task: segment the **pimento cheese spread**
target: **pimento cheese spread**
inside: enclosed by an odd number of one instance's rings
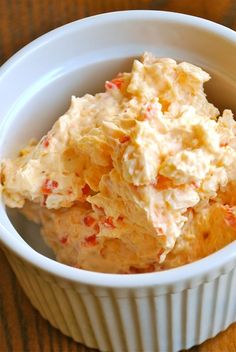
[[[45,240],[55,252],[59,261],[80,268],[96,271],[116,273],[135,273],[161,270],[190,262],[205,256],[236,239],[236,208],[232,193],[235,189],[236,173],[236,123],[230,110],[225,110],[221,117],[217,108],[208,102],[202,85],[211,77],[200,68],[185,62],[178,63],[170,58],[156,58],[146,52],[140,60],[134,60],[131,73],[121,73],[115,78],[105,83],[105,92],[72,99],[70,109],[59,118],[50,131],[38,143],[32,142],[21,151],[15,160],[3,160],[1,165],[2,193],[7,206],[19,208],[29,218],[40,223]]]

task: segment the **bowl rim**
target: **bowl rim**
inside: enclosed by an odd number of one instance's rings
[[[167,286],[186,283],[193,280],[202,280],[216,271],[223,271],[224,266],[236,261],[236,241],[235,241],[218,251],[204,258],[192,263],[172,269],[161,272],[148,273],[142,274],[113,274],[101,273],[78,269],[66,265],[55,261],[37,252],[33,249],[23,240],[19,239],[19,235],[13,227],[10,230],[0,222],[0,241],[20,258],[34,266],[57,277],[77,283],[101,287],[120,288],[135,288],[155,286]],[[167,21],[175,23],[191,25],[196,28],[204,29],[216,35],[236,44],[236,32],[219,24],[199,17],[174,12],[151,10],[130,10],[126,11],[121,11],[105,13],[77,20],[56,28],[41,36],[25,46],[4,63],[0,69],[0,83],[3,76],[28,54],[49,42],[53,39],[71,31],[77,30],[78,27],[89,26],[103,22],[111,23],[114,19],[123,21],[128,19],[137,20],[147,19],[152,20]],[[4,208],[4,204],[0,205]],[[2,122],[5,122],[3,117]]]

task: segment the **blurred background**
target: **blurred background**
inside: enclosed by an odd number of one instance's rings
[[[0,65],[15,52],[23,46],[44,33],[50,30],[69,22],[85,17],[101,13],[113,11],[141,9],[159,10],[179,12],[202,17],[220,23],[233,29],[236,29],[236,0],[0,0]]]
[[[219,23],[236,30],[236,0],[0,0],[0,65],[4,63],[8,58],[22,47],[39,36],[57,27],[72,21],[85,17],[111,11],[147,9],[179,12],[205,18]],[[31,305],[18,284],[2,252],[0,250],[0,352],[36,352],[40,351],[67,352],[84,352],[92,351],[74,342],[60,333],[46,322]],[[213,340],[209,341],[191,350],[195,352],[236,352],[236,323],[233,326]]]

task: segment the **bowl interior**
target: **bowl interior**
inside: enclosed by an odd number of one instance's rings
[[[210,82],[206,84],[206,92],[210,101],[221,109],[229,108],[236,112],[236,102],[234,95],[236,88],[236,70],[234,62],[236,45],[222,34],[223,29],[217,25],[218,33],[215,27],[208,23],[188,16],[144,12],[129,13],[105,15],[68,25],[48,34],[24,49],[13,58],[3,69],[0,81],[0,94],[3,99],[0,109],[1,136],[0,143],[1,158],[11,156],[32,137],[39,139],[52,125],[55,120],[66,111],[69,105],[71,95],[81,96],[86,93],[96,93],[104,90],[104,81],[113,77],[119,72],[130,71],[133,59],[140,56],[144,51],[149,51],[160,57],[171,57],[179,61],[187,61],[200,66],[208,71],[212,78]],[[30,224],[12,210],[7,213],[11,223],[26,242],[37,251],[53,259],[53,254],[40,238],[38,226]],[[4,217],[4,207],[0,207],[0,220]]]

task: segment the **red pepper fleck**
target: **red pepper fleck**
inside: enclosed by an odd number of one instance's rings
[[[160,175],[158,175],[157,180],[157,182],[152,185],[156,188],[156,189],[161,191],[162,190],[163,190],[173,187],[173,183],[172,180],[164,176]]]
[[[115,78],[110,81],[106,81],[105,84],[105,88],[108,90],[115,88],[120,89],[123,83],[124,82],[122,77],[117,77]]]
[[[124,82],[122,77],[117,78],[119,77],[112,79],[111,83],[112,82],[118,89],[120,89],[123,83]]]
[[[145,110],[142,115],[143,120],[147,120],[151,118],[152,117],[151,112],[152,112],[152,108],[151,104],[148,104],[145,109]]]
[[[66,235],[61,238],[60,239],[60,243],[64,245],[68,242],[68,235]]]
[[[109,81],[106,81],[105,84],[105,89],[108,90],[112,89],[113,88],[113,84]]]
[[[88,184],[85,184],[82,189],[82,193],[87,196],[90,194],[90,188]]]
[[[130,136],[124,135],[125,136],[121,136],[119,139],[120,143],[124,143],[130,141]]]
[[[45,148],[47,148],[49,145],[49,139],[47,135],[43,140],[42,143]]]
[[[54,180],[46,179],[44,182],[42,187],[41,190],[43,194],[51,194],[53,190],[57,188],[58,186],[58,182]]]
[[[111,216],[110,216],[106,218],[102,221],[102,224],[106,227],[111,228],[115,228],[115,225],[113,224],[113,220]]]
[[[226,143],[220,143],[220,147],[225,147],[229,144],[225,142]]]
[[[123,221],[124,220],[124,216],[121,216],[121,214],[118,218],[119,221]]]
[[[95,219],[91,216],[87,215],[89,216],[84,217],[84,224],[89,227],[93,226],[95,222]]]
[[[210,235],[209,232],[204,232],[202,235],[204,239],[207,239],[209,236]]]
[[[96,234],[94,234],[85,238],[85,246],[90,247],[94,246],[98,243],[97,242]]]

